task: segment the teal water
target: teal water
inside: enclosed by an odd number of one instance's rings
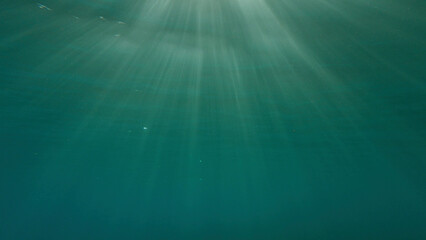
[[[0,16],[0,240],[53,239],[233,239],[322,239],[326,240],[357,239],[426,239],[426,3],[422,0],[262,0],[46,0],[39,2],[28,0],[1,0]]]

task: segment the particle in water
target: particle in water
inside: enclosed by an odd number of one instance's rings
[[[119,21],[116,23],[121,24],[125,24],[125,22]]]
[[[116,37],[120,37],[122,35],[118,34],[113,35]]]
[[[104,21],[106,20],[103,16],[99,16],[100,21],[101,20],[105,20]]]
[[[144,126],[143,129],[145,130],[149,129],[148,128]]]
[[[38,7],[41,9],[47,9],[45,10],[51,11],[52,9],[48,7],[47,6],[40,3],[37,3]]]

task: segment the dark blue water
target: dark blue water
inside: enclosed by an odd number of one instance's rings
[[[29,0],[1,0],[0,16],[0,240],[41,239],[290,239],[402,239],[426,240],[426,2],[418,0],[215,0],[94,0],[80,1],[62,0],[37,2]]]

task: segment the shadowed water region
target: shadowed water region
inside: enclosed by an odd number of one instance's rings
[[[426,2],[420,0],[53,0],[2,0],[0,13],[0,240],[100,239],[242,239],[332,240],[351,239],[426,239]]]

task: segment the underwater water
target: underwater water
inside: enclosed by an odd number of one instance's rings
[[[426,2],[421,0],[81,0],[1,0],[0,16],[0,240],[41,239],[153,239],[243,239],[313,239],[336,240],[349,239],[426,239]]]

